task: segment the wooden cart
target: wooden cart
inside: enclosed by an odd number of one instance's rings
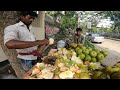
[[[31,73],[32,75],[32,71],[36,66],[36,65],[32,67],[28,72],[23,75],[22,79],[28,79],[26,78],[30,77]]]
[[[28,72],[23,75],[22,79],[27,79],[27,78],[31,76],[29,75],[31,75],[33,70],[36,66],[35,64]],[[49,52],[49,53],[54,52],[58,49],[51,49]],[[45,63],[47,63],[46,61]],[[44,61],[44,60],[43,59],[43,61]]]

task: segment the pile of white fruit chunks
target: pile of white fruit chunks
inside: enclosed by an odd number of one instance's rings
[[[104,51],[94,48],[86,47],[82,45],[80,45],[72,44],[70,48],[69,49],[63,48],[60,49],[55,52],[52,52],[48,54],[49,58],[51,56],[56,58],[55,63],[54,65],[41,63],[37,63],[35,68],[33,69],[31,75],[26,79],[110,79],[110,74],[108,73],[113,72],[108,70],[113,69],[114,72],[115,70],[114,67],[102,67],[100,63],[100,61],[104,59],[108,54],[108,52]],[[116,71],[119,71],[120,71],[120,67],[118,70],[118,67]]]

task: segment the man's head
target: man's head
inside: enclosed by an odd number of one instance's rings
[[[80,28],[78,28],[76,29],[77,35],[80,35],[82,33],[82,29]]]
[[[29,26],[36,17],[38,17],[37,13],[32,11],[23,11],[19,14],[22,15],[20,17],[20,21],[22,21],[25,25]]]

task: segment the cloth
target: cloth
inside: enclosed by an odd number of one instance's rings
[[[21,65],[23,69],[27,71],[28,70],[32,68],[37,62],[37,60],[27,60],[21,59]]]
[[[20,53],[20,52],[17,54],[22,55],[31,55],[39,57],[43,57],[41,56],[43,55],[36,50],[34,50],[34,51],[26,53]]]
[[[26,25],[22,22],[20,20],[20,22],[13,25],[11,25],[5,28],[4,33],[4,44],[10,40],[15,39],[13,40],[27,41],[35,41],[36,39],[34,32],[34,30],[32,26],[29,26],[29,31]],[[31,52],[35,50],[37,50],[37,46],[32,47],[23,49],[16,49],[17,53],[20,53],[18,52],[22,53],[26,53]],[[18,54],[17,57],[21,59],[28,60],[33,60],[37,59],[37,56],[31,55],[22,55]]]

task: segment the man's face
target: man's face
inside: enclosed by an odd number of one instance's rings
[[[78,30],[77,35],[81,35],[81,31],[79,31]]]
[[[35,18],[34,16],[27,15],[25,16],[21,16],[21,20],[24,24],[29,25],[30,25]]]

